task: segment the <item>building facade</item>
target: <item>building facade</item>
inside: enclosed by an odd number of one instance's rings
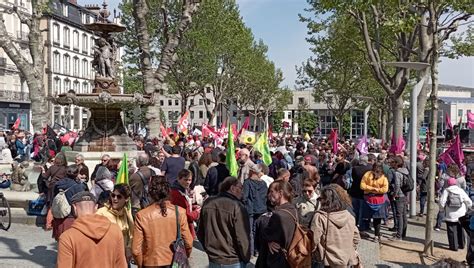
[[[19,117],[21,121],[20,129],[29,129],[31,116],[30,109],[30,102],[28,88],[25,81],[22,78],[19,71],[4,51],[0,47],[0,129],[10,129]],[[8,32],[18,47],[23,50],[25,54],[28,54],[28,34],[29,30],[27,26],[21,23],[16,14],[6,12],[2,14],[5,25]],[[11,9],[15,4],[21,12],[28,15],[31,14],[31,2],[24,0],[0,0],[0,10]]]
[[[61,1],[55,0],[50,3],[50,13],[43,18],[42,24],[50,30],[45,33],[44,39],[46,46],[45,90],[47,90],[46,95],[51,96],[55,96],[73,90],[77,93],[92,93],[93,81],[95,74],[93,67],[94,46],[97,36],[92,32],[85,28],[84,24],[94,23],[97,14],[92,10],[98,9],[98,6],[91,6],[83,7],[78,5],[73,1]],[[50,111],[51,121],[62,125],[70,129],[77,130],[84,129],[87,125],[88,112],[86,108],[78,107],[74,105],[66,106],[54,105],[50,104]]]

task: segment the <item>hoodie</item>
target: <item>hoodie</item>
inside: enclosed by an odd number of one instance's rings
[[[121,230],[116,224],[112,224],[107,218],[101,215],[92,214],[78,217],[71,227],[62,234],[59,240],[58,247],[57,268],[71,268],[78,267],[99,268],[110,267],[125,268],[127,265],[125,257],[124,242]]]
[[[267,203],[267,194],[268,188],[266,182],[260,179],[249,178],[244,181],[243,186],[243,196],[242,200],[246,208],[249,215],[258,215],[267,212],[266,201]]]
[[[349,265],[355,265],[358,263],[356,249],[360,239],[359,231],[355,224],[355,218],[346,210],[329,213],[317,210],[311,224],[311,229],[313,233],[313,237],[317,260],[323,262],[325,266],[336,267],[346,267]]]

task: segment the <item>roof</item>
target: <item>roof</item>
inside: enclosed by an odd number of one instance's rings
[[[474,103],[474,98],[470,98],[456,97],[439,97],[440,100],[446,103]]]

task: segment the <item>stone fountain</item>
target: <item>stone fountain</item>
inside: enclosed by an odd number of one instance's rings
[[[72,152],[67,152],[67,156],[68,160],[72,160],[76,153],[80,153],[84,155],[86,159],[86,163],[92,171],[95,165],[103,154],[109,154],[113,158],[121,158],[124,152],[128,153],[129,158],[134,158],[137,153],[136,146],[132,139],[128,136],[121,116],[121,111],[126,107],[130,108],[130,104],[137,106],[147,106],[153,103],[152,98],[146,95],[142,95],[138,93],[132,94],[124,94],[120,93],[119,80],[116,74],[118,49],[112,34],[125,31],[125,27],[112,22],[107,19],[111,13],[107,10],[107,5],[104,1],[103,8],[99,11],[98,18],[94,23],[85,25],[86,28],[96,33],[99,38],[95,41],[93,66],[96,71],[92,93],[86,94],[79,94],[71,90],[64,94],[60,94],[49,98],[52,103],[65,106],[74,105],[85,107],[90,110],[90,117],[84,134],[74,145]]]

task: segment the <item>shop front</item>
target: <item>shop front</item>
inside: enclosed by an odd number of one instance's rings
[[[30,103],[3,102],[0,102],[0,130],[7,129],[11,129],[17,119],[20,118],[20,124],[19,129],[29,129],[30,121]]]

